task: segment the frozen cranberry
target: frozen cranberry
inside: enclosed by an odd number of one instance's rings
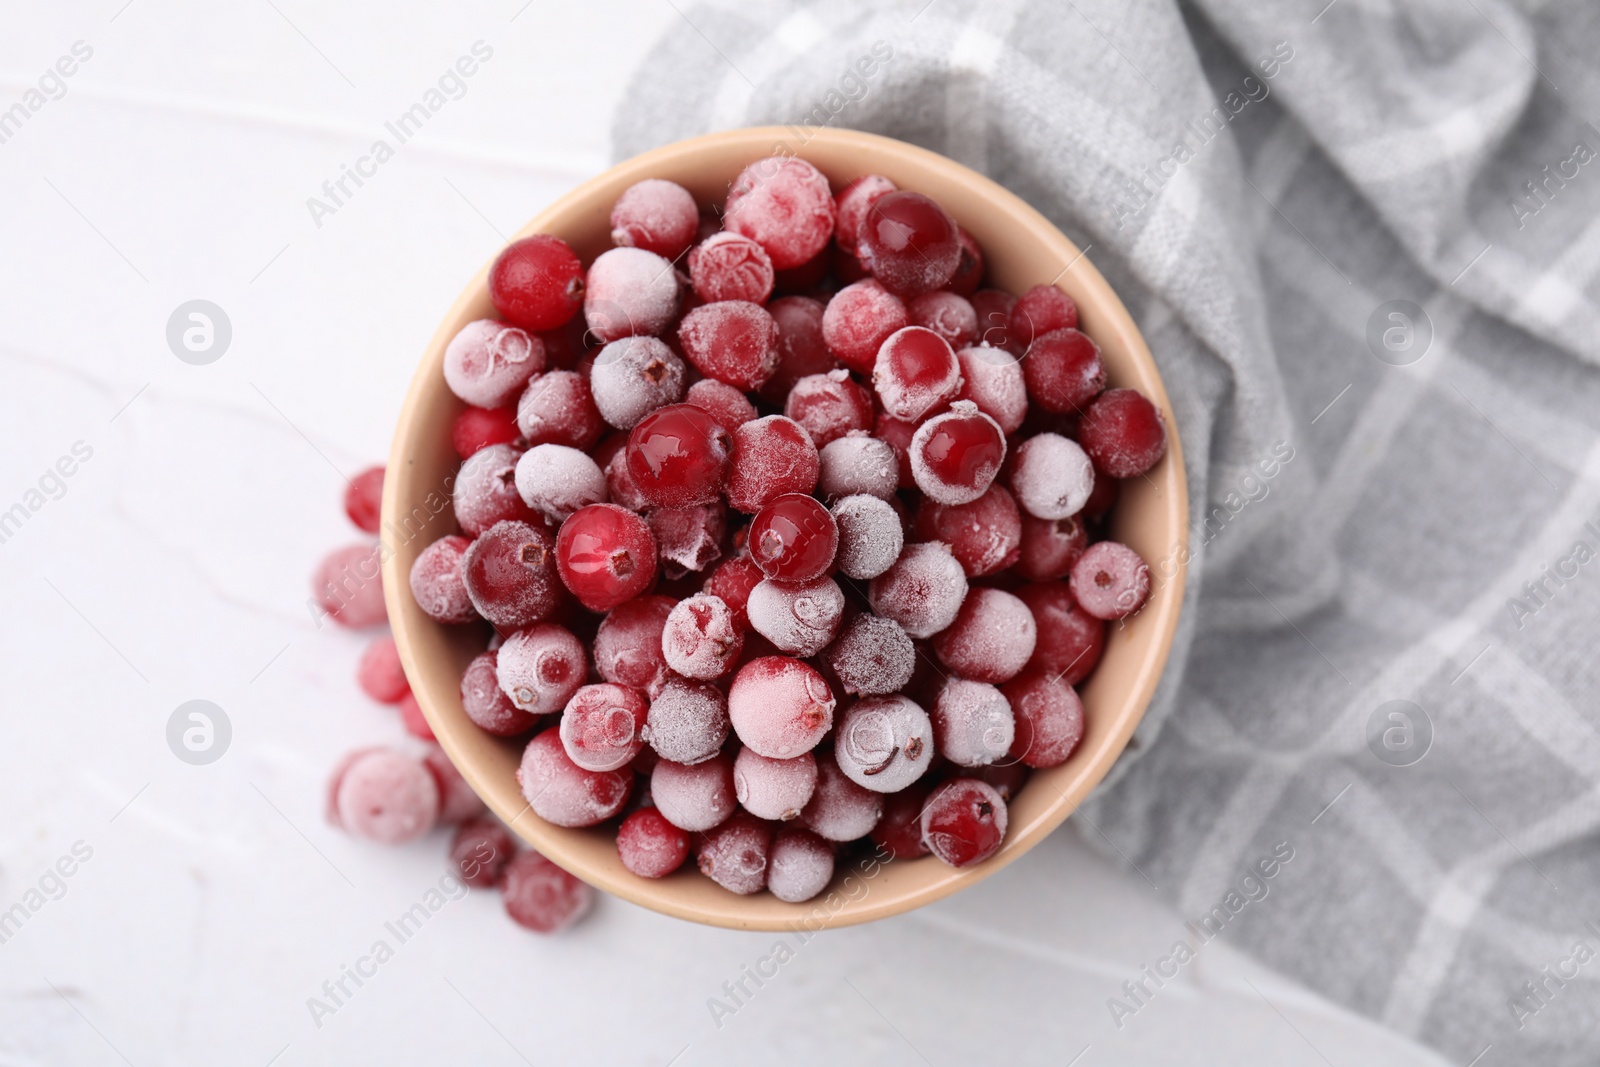
[[[844,594],[831,578],[821,577],[807,582],[764,580],[754,588],[747,603],[747,612],[753,629],[779,650],[793,656],[808,657],[820,652],[836,635],[844,610]]]
[[[685,765],[699,764],[717,755],[727,739],[730,728],[726,697],[714,685],[672,677],[651,701],[644,739],[662,759]]]
[[[560,711],[585,682],[587,663],[582,645],[570,631],[552,623],[536,623],[509,636],[496,651],[496,669],[500,687],[518,709],[537,715],[552,714]]]
[[[1082,515],[1090,519],[1100,519],[1114,507],[1120,495],[1120,480],[1097,472],[1094,481],[1094,486],[1082,510]]]
[[[741,425],[756,418],[757,414],[754,406],[741,390],[711,377],[693,383],[686,392],[685,402],[706,411],[730,434]]]
[[[500,687],[497,668],[498,650],[491,650],[480,654],[473,659],[463,673],[460,686],[463,709],[469,720],[482,729],[496,736],[513,737],[526,733],[538,724],[538,716],[518,708]]]
[[[542,526],[518,521],[503,521],[496,524],[475,540],[466,551],[462,564],[463,580],[472,605],[499,630],[512,630],[548,618],[560,601],[560,586],[557,578],[555,544],[548,530]]]
[[[1076,441],[1054,433],[1042,433],[1025,441],[1017,448],[1010,474],[1011,487],[1020,506],[1031,515],[1044,519],[1064,519],[1078,513],[1087,501],[1094,483],[1094,470],[1089,457]]]
[[[438,744],[431,744],[423,757],[424,764],[434,778],[441,797],[439,820],[441,824],[456,825],[480,815],[485,811],[484,803]],[[431,730],[426,740],[433,741]]]
[[[919,426],[916,422],[898,420],[880,411],[874,427],[874,436],[890,445],[895,450],[899,471],[899,487],[903,489],[912,489],[916,488],[910,465],[909,454],[910,444]]]
[[[970,303],[963,296],[947,291],[940,290],[921,294],[912,300],[907,308],[912,325],[927,328],[940,336],[954,349],[959,350],[973,344],[977,335],[977,316]]]
[[[762,819],[785,821],[796,818],[811,798],[818,776],[816,759],[808,752],[791,759],[777,760],[762,756],[750,749],[740,749],[734,764],[734,782],[737,799],[746,810]]]
[[[939,754],[957,765],[964,767],[987,766],[1006,756],[1013,742],[1015,731],[1014,717],[1009,703],[999,689],[987,682],[951,677],[942,687],[933,709],[932,720]]]
[[[562,582],[587,609],[603,613],[648,589],[654,580],[657,567],[657,552],[653,536],[644,520],[634,513],[610,504],[594,504],[577,511],[562,524],[556,543],[556,563]]]
[[[832,750],[817,757],[818,779],[811,800],[802,812],[801,821],[805,827],[824,839],[833,842],[854,841],[872,832],[884,812],[885,794],[864,788],[847,776],[840,768]]]
[[[1079,322],[1078,309],[1074,299],[1050,284],[1031,287],[1017,300],[1011,312],[1011,326],[1018,342],[1027,349],[1038,339],[1051,332],[1066,329],[1076,330]],[[1030,360],[1035,354],[1029,351]]]
[[[726,533],[726,507],[719,500],[710,504],[681,508],[656,508],[647,514],[647,522],[655,539],[664,574],[670,579],[682,577],[685,573],[702,571],[721,556],[721,546]]]
[[[680,294],[678,278],[671,262],[659,255],[640,248],[618,247],[602,253],[589,268],[583,311],[591,334],[606,344],[629,336],[659,336],[678,314]]]
[[[822,319],[822,334],[828,349],[836,359],[850,369],[863,374],[872,374],[881,345],[888,337],[911,324],[905,304],[875,280],[867,279],[847,285],[829,300]]]
[[[1008,804],[1020,793],[1021,789],[1033,772],[1026,764],[1015,760],[1008,755],[1005,759],[979,767],[967,768],[964,776],[975,778],[992,786]]]
[[[861,614],[852,619],[822,655],[847,695],[881,695],[899,692],[908,684],[912,676],[916,658],[915,648],[903,629],[892,620],[869,614]]]
[[[667,667],[661,651],[661,637],[666,621],[675,603],[671,598],[663,596],[640,596],[615,606],[600,623],[593,645],[595,665],[598,673],[606,681],[627,686],[655,695],[667,678]]]
[[[1035,336],[1022,363],[1028,395],[1044,410],[1059,413],[1079,411],[1106,387],[1106,371],[1098,345],[1086,335],[1074,329],[1066,328]]]
[[[929,638],[952,623],[967,592],[967,581],[962,566],[941,542],[908,545],[896,563],[869,584],[869,597],[875,612],[898,622],[912,638]]]
[[[646,415],[662,406],[679,403],[685,392],[685,368],[682,360],[662,341],[654,337],[629,337],[606,345],[595,359],[589,382],[594,402],[606,422],[620,429],[630,429]]]
[[[594,895],[593,889],[537,852],[528,850],[512,858],[504,869],[501,882],[502,899],[507,913],[519,926],[544,934],[555,933],[573,924],[591,909]]]
[[[497,258],[490,271],[489,284],[490,297],[498,313],[509,322],[525,330],[550,331],[567,323],[583,304],[585,283],[581,263],[568,245],[557,237],[540,234],[512,242]]]
[[[466,590],[462,575],[463,558],[470,543],[467,538],[457,535],[447,535],[426,547],[416,558],[410,571],[409,582],[413,598],[424,613],[436,622],[452,624],[469,622],[479,617]]]
[[[703,591],[722,599],[733,614],[736,625],[743,629],[749,626],[747,604],[750,593],[764,577],[761,571],[746,554],[721,562],[704,583]]]
[[[1075,601],[1066,582],[1033,583],[1017,591],[1017,596],[1025,602],[1034,614],[1038,636],[1034,653],[1027,665],[1028,670],[1059,676],[1066,684],[1075,685],[1088,676],[1100,659],[1105,641],[1105,624],[1082,609]]]
[[[692,195],[680,185],[664,179],[650,178],[636,183],[623,192],[613,206],[610,217],[612,242],[617,246],[640,248],[669,260],[675,260],[687,250],[695,238],[699,223],[699,211]]]
[[[935,333],[922,327],[912,326],[899,330],[883,341],[874,364],[873,385],[885,412],[898,419],[915,422],[956,396],[961,384],[960,367],[951,346]]]
[[[628,768],[600,772],[584,770],[568,757],[557,728],[550,728],[536,735],[526,745],[516,777],[524,798],[537,816],[557,826],[572,828],[596,825],[617,814],[627,802],[632,788],[632,771]]]
[[[819,449],[854,430],[867,431],[872,427],[874,419],[873,395],[863,386],[853,380],[845,370],[837,369],[827,373],[808,376],[797,381],[785,401],[784,414],[804,427]]]
[[[743,647],[743,638],[732,611],[720,598],[706,594],[697,594],[678,603],[669,615],[662,634],[662,648],[668,667],[685,677],[706,680],[720,677],[728,672],[736,662]]]
[[[461,823],[453,837],[448,854],[450,866],[465,885],[479,889],[488,889],[498,884],[506,866],[515,854],[515,843],[509,831],[495,818],[486,815]]]
[[[922,841],[921,826],[922,809],[932,788],[924,779],[898,792],[884,797],[882,817],[871,832],[871,838],[881,855],[886,854],[891,860],[910,859],[929,853]]]
[[[977,681],[999,683],[1008,680],[1020,672],[1032,656],[1038,636],[1036,622],[1028,606],[1014,594],[991,588],[978,588],[970,591],[952,624],[933,638],[933,647],[941,662],[957,675]]]
[[[931,723],[923,708],[902,694],[865,697],[851,706],[842,716],[836,736],[835,756],[841,770],[859,785],[878,792],[891,793],[906,787],[926,773],[932,762],[934,743]]]
[[[642,495],[627,468],[626,446],[629,434],[619,431],[610,435],[600,443],[593,453],[593,457],[605,474],[609,501],[635,511],[646,511],[650,506],[649,501]]]
[[[808,494],[815,488],[819,471],[819,459],[816,447],[805,429],[787,417],[773,415],[743,424],[735,431],[726,493],[729,503],[739,511],[754,514],[771,501],[786,494]]]
[[[986,267],[986,259],[978,242],[966,229],[958,226],[958,238],[960,246],[960,255],[956,269],[951,279],[946,286],[946,290],[964,297],[971,297],[982,283]]]
[[[637,690],[610,683],[580,686],[568,701],[562,714],[559,730],[567,755],[579,766],[590,771],[609,771],[628,765],[644,744],[641,736],[649,706]]]
[[[899,515],[889,503],[877,497],[861,494],[844,498],[834,505],[832,514],[838,528],[837,560],[840,571],[849,577],[861,580],[876,578],[890,568],[900,557],[904,544],[904,532]]]
[[[673,825],[690,832],[708,830],[723,822],[734,812],[736,804],[732,759],[719,755],[692,765],[683,765],[664,758],[658,762],[651,776],[650,793],[657,809]]]
[[[919,504],[914,525],[915,534],[920,540],[942,542],[948,546],[969,577],[979,577],[998,573],[1013,565],[1019,559],[1023,518],[1011,494],[999,485],[993,485],[976,500],[962,505],[944,506],[927,497]]]
[[[866,175],[851,182],[840,191],[835,199],[836,210],[835,240],[839,249],[852,256],[857,255],[860,227],[872,204],[886,195],[898,191],[898,186],[888,178],[880,175]]]
[[[724,300],[694,308],[683,317],[677,336],[686,357],[702,374],[748,391],[759,389],[776,371],[778,364],[778,328],[772,316],[757,304],[741,300]]]
[[[783,656],[771,656],[753,660],[741,667],[729,690],[728,705],[732,726],[743,743],[760,754],[774,759],[791,759],[814,748],[832,726],[835,700],[826,682],[816,670],[800,660]]]
[[[728,478],[732,441],[728,430],[706,411],[690,404],[674,404],[659,408],[640,420],[631,431],[626,451],[628,472],[640,493],[654,506],[680,508],[717,501]]]
[[[524,330],[493,319],[481,319],[465,325],[448,344],[443,359],[443,371],[446,383],[453,393],[467,403],[486,408],[497,408],[508,404],[516,398],[530,378],[543,370],[546,358],[542,341]]]
[[[498,444],[509,444],[518,440],[520,433],[517,423],[517,411],[512,407],[489,409],[469,406],[461,411],[453,422],[451,436],[453,447],[460,458],[465,460],[486,447]]]
[[[832,880],[835,864],[834,847],[808,831],[796,827],[780,831],[774,838],[768,862],[767,888],[778,899],[792,903],[800,903],[819,895]]]
[[[772,294],[774,283],[774,269],[770,258],[758,242],[741,234],[725,231],[713,235],[691,250],[688,257],[688,270],[695,293],[706,303],[729,300],[764,304]]]
[[[540,444],[530,449],[519,458],[515,472],[516,488],[526,504],[556,522],[587,506],[605,501],[608,491],[604,474],[590,456],[566,445]]]
[[[1149,567],[1138,553],[1124,544],[1111,541],[1102,541],[1089,546],[1072,569],[1070,586],[1072,594],[1083,610],[1102,620],[1120,619],[1137,612],[1149,598],[1151,583]]]
[[[999,851],[1006,831],[1007,805],[994,788],[975,778],[962,778],[945,783],[932,793],[923,810],[921,822],[924,843],[933,855],[954,867],[965,867],[989,858]]]
[[[1080,742],[1084,731],[1084,713],[1082,703],[1073,687],[1062,679],[1037,670],[1030,670],[1002,686],[1001,691],[1011,706],[1015,720],[1015,734],[1009,756],[1033,768],[1044,768],[1056,766],[1066,761]]]
[[[829,497],[838,498],[861,494],[887,499],[893,496],[898,486],[898,462],[892,445],[868,435],[865,431],[853,431],[847,435],[831,441],[819,451],[819,489]]]
[[[431,726],[421,709],[414,693],[408,692],[398,703],[397,707],[403,728],[408,734],[426,741],[431,741],[435,739]]]
[[[379,528],[384,471],[382,465],[364,470],[348,481],[343,501],[346,514],[357,527],[366,532],[376,533]]]
[[[773,300],[767,307],[779,331],[777,369],[760,390],[762,398],[774,405],[781,406],[794,384],[802,378],[831,370],[837,365],[823,337],[824,305],[817,300],[803,296],[789,296]]]
[[[859,252],[862,263],[885,287],[904,298],[945,286],[953,277],[960,261],[960,243],[955,223],[935,201],[919,193],[898,191],[876,199],[867,210],[858,232]]]
[[[496,444],[481,449],[464,462],[458,472],[452,495],[453,510],[458,523],[468,536],[477,537],[495,524],[504,520],[537,521],[537,515],[524,501],[516,486],[516,467],[523,450],[509,444]]]
[[[589,384],[576,371],[554,370],[531,380],[518,401],[515,417],[517,429],[529,445],[556,444],[586,451],[595,446],[606,426],[594,401]]]
[[[773,833],[770,825],[744,812],[736,812],[727,821],[701,836],[697,848],[698,865],[702,873],[724,888],[739,895],[750,895],[761,891],[765,886]]]
[[[409,691],[409,684],[403,670],[396,645],[392,637],[385,635],[373,640],[364,651],[358,663],[357,676],[358,686],[372,699],[381,703],[394,704]]]
[[[350,628],[363,628],[386,622],[387,616],[381,580],[381,547],[377,545],[357,544],[335,550],[324,557],[313,575],[312,588],[317,601],[335,622]]]
[[[1118,388],[1106,390],[1085,409],[1079,428],[1079,440],[1093,462],[1096,470],[1117,478],[1126,478],[1145,473],[1157,463],[1166,452],[1166,434],[1163,416],[1149,400],[1134,389]]]
[[[1020,551],[1016,564],[1017,573],[1031,581],[1045,581],[1065,578],[1087,547],[1087,530],[1078,516],[1055,520],[1038,519],[1031,515],[1021,517],[1021,536]]]
[[[336,770],[330,789],[332,800],[330,814],[335,824],[354,836],[384,844],[397,845],[416,839],[431,830],[438,821],[440,798],[436,781],[420,760],[401,752],[385,749],[372,749],[354,755]]]
[[[624,867],[639,877],[660,878],[676,871],[687,859],[690,842],[688,833],[673,825],[655,808],[642,808],[629,815],[618,828],[617,845],[619,859]]]
[[[1003,348],[982,346],[963,348],[956,354],[963,380],[956,399],[973,401],[982,412],[995,420],[1005,435],[1013,434],[1022,426],[1028,410],[1028,401],[1025,379],[1020,361]]]
[[[765,249],[775,269],[782,270],[802,265],[823,250],[833,233],[835,224],[835,205],[828,181],[814,165],[794,157],[774,156],[750,164],[734,180],[726,200],[723,221],[726,229],[754,239]]]
[[[1011,317],[1016,301],[1015,297],[1001,290],[980,289],[969,297],[978,319],[978,344],[1004,349],[1019,357],[1026,348],[1016,338],[1011,323]]]
[[[795,493],[778,497],[767,504],[758,512],[750,528],[748,545],[751,557],[768,577],[788,582],[808,582],[823,575],[833,563],[839,540],[839,532],[833,517],[824,505],[811,496]]]
[[[918,486],[929,498],[943,505],[969,504],[988,491],[1005,457],[1006,441],[998,424],[969,401],[957,401],[950,411],[928,420],[919,427],[908,449],[913,476]]]

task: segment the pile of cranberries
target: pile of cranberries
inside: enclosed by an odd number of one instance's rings
[[[491,735],[528,739],[517,778],[531,810],[558,827],[614,826],[621,864],[640,877],[663,878],[695,855],[701,872],[731,891],[802,902],[828,886],[838,853],[866,837],[897,858],[931,854],[958,867],[985,861],[1003,847],[1008,803],[1030,771],[1068,760],[1085,731],[1076,688],[1100,659],[1107,623],[1139,611],[1151,592],[1148,566],[1131,548],[1095,537],[1124,479],[1145,474],[1167,450],[1163,416],[1140,392],[1108,386],[1100,348],[1080,327],[1075,301],[1049,285],[1016,296],[984,286],[984,250],[933,200],[874,174],[835,191],[811,163],[783,156],[754,162],[732,183],[718,219],[672,181],[644,180],[622,194],[611,215],[613,246],[586,265],[563,240],[542,234],[511,243],[493,265],[488,286],[498,317],[469,323],[447,346],[442,373],[463,407],[452,434],[463,462],[452,491],[460,531],[426,547],[409,576],[416,604],[441,624],[491,623],[495,634],[461,679],[464,712]]]

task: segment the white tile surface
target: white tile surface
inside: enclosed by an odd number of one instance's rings
[[[350,841],[320,821],[322,778],[343,749],[401,736],[392,713],[363,699],[351,677],[362,637],[314,626],[303,604],[309,568],[330,546],[355,538],[339,512],[340,476],[380,459],[415,357],[458,289],[513,227],[606,161],[608,119],[633,64],[676,13],[662,2],[416,4],[321,6],[298,0],[225,4],[109,0],[8,11],[0,37],[0,106],[8,106],[78,39],[95,55],[0,151],[0,511],[17,501],[78,440],[94,454],[1,549],[0,910],[17,901],[78,840],[94,854],[0,951],[0,1062],[22,1064],[560,1062],[691,1064],[766,1062],[1084,1064],[1432,1064],[1438,1060],[1213,944],[1119,1031],[1105,1003],[1171,944],[1182,923],[1137,876],[1114,870],[1066,830],[992,881],[917,915],[814,939],[719,1030],[706,1004],[775,938],[696,928],[608,899],[570,936],[541,940],[509,925],[492,894],[452,902],[320,1028],[305,1005],[443,873],[443,835],[394,852]],[[304,204],[478,39],[495,49],[465,91],[319,229]],[[163,729],[173,707],[198,696],[220,703],[234,724],[233,748],[215,766],[187,767],[167,751]],[[234,324],[231,351],[206,368],[179,363],[163,342],[167,315],[194,296],[220,303]]]

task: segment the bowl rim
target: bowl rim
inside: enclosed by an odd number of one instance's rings
[[[1138,386],[1166,417],[1169,449],[1156,470],[1162,471],[1161,502],[1171,535],[1173,574],[1157,576],[1157,593],[1140,613],[1141,625],[1156,627],[1149,650],[1139,663],[1101,748],[1089,753],[1067,791],[1052,785],[1060,795],[1026,827],[1009,829],[1004,849],[988,859],[887,901],[869,893],[815,924],[812,902],[784,906],[783,916],[720,910],[673,897],[671,879],[646,879],[580,862],[560,846],[565,830],[539,820],[526,805],[518,812],[503,809],[477,761],[464,758],[454,723],[435,707],[430,692],[415,691],[419,706],[449,758],[493,812],[531,846],[590,885],[654,911],[695,922],[734,929],[790,931],[847,926],[881,919],[926,905],[991,876],[1027,852],[1074,813],[1122,755],[1160,683],[1172,647],[1184,599],[1190,534],[1187,483],[1176,419],[1156,362],[1124,303],[1084,253],[1039,211],[993,180],[939,153],[888,137],[848,129],[765,126],[727,130],[671,143],[632,157],[588,179],[550,203],[509,239],[554,231],[556,223],[605,184],[625,187],[712,148],[748,147],[750,162],[779,153],[805,158],[813,146],[896,155],[917,167],[973,187],[1012,226],[1026,226],[1057,251],[1066,265],[1051,284],[1071,273],[1075,292],[1089,295],[1098,313],[1093,335],[1101,340],[1114,334],[1141,376]],[[436,366],[462,315],[486,293],[488,273],[503,244],[454,300],[427,345],[403,400],[386,469],[401,471],[409,462],[407,430],[444,384]],[[409,609],[409,572],[398,551],[383,552],[381,571],[392,635],[408,678],[421,676],[414,647],[415,627],[440,625]],[[399,477],[385,478],[380,529],[389,531],[391,519],[402,514]],[[728,902],[757,899],[727,894]],[[803,136],[799,149],[788,145]]]

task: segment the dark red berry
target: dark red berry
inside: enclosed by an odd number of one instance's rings
[[[870,834],[872,841],[892,859],[909,859],[928,854],[928,849],[923,842],[921,821],[924,806],[931,792],[931,787],[925,779],[884,797],[883,815]]]
[[[726,560],[719,564],[706,581],[703,587],[704,592],[721,598],[733,612],[736,624],[742,629],[749,629],[747,605],[751,590],[765,577],[761,570],[747,554]]]
[[[1050,520],[1023,514],[1020,527],[1020,553],[1016,563],[1017,572],[1023,577],[1036,582],[1063,579],[1067,576],[1088,545],[1087,531],[1079,516]]]
[[[516,408],[511,406],[495,409],[487,409],[469,406],[458,414],[452,426],[452,444],[457,454],[464,460],[486,447],[497,444],[510,444],[519,438]]]
[[[776,414],[745,423],[735,431],[727,488],[727,500],[737,510],[752,514],[776,497],[789,493],[808,494],[815,488],[820,470],[818,450],[806,430],[791,419]]]
[[[515,737],[528,732],[538,724],[539,716],[517,707],[499,685],[497,663],[497,651],[491,650],[475,656],[464,671],[461,682],[461,695],[463,708],[468,718],[476,725],[490,734],[501,737]]]
[[[696,307],[684,316],[676,333],[685,356],[700,373],[747,391],[758,390],[775,372],[778,365],[778,328],[772,316],[757,304],[742,300],[725,300]]]
[[[627,471],[640,494],[653,506],[679,508],[717,501],[727,481],[733,441],[727,429],[704,409],[690,404],[675,404],[656,409],[638,422],[631,431],[626,450]]]
[[[654,808],[641,808],[624,819],[617,833],[617,848],[620,861],[629,871],[641,877],[662,878],[678,869],[688,857],[690,842],[688,833],[671,824]]]
[[[1018,562],[1019,551],[1025,544],[1023,531],[1029,518],[1022,515],[1010,493],[1002,486],[992,485],[981,497],[966,504],[945,506],[926,496],[917,509],[914,530],[918,541],[940,541],[946,544],[970,578],[998,573]]]
[[[960,244],[956,224],[944,210],[930,198],[918,193],[898,191],[883,196],[872,202],[865,214],[858,233],[859,254],[863,264],[884,286],[904,298],[945,286],[953,277],[960,261]]]
[[[519,399],[516,409],[516,425],[528,445],[558,444],[586,451],[592,449],[605,429],[605,423],[595,402],[589,383],[575,371],[555,370],[531,380]]]
[[[923,842],[930,852],[953,867],[964,867],[988,858],[998,852],[1003,841],[1007,823],[1007,804],[992,786],[974,778],[961,778],[940,785],[929,798],[922,812],[921,823]]]
[[[538,234],[513,242],[499,255],[490,271],[489,286],[491,300],[501,317],[523,329],[537,331],[553,330],[567,323],[584,303],[584,271],[578,258],[564,241],[553,236]]]
[[[1064,328],[1035,336],[1022,363],[1028,394],[1045,411],[1060,413],[1079,411],[1105,389],[1106,371],[1098,345],[1084,333],[1072,328]]]
[[[1075,685],[1088,676],[1100,659],[1105,642],[1105,624],[1084,611],[1074,600],[1066,582],[1033,583],[1017,591],[1017,596],[1027,604],[1035,617],[1038,635],[1034,653],[1026,668],[1061,678],[1066,684]]]
[[[1010,294],[996,289],[980,289],[968,297],[978,319],[978,343],[1004,349],[1019,357],[1026,350],[1016,337],[1010,321],[1016,298]]]
[[[1033,768],[1044,768],[1056,766],[1066,761],[1081,741],[1084,729],[1084,715],[1082,703],[1073,687],[1062,679],[1041,671],[1031,669],[1000,687],[1011,707],[1015,722],[1015,733],[1009,756]]]
[[[960,244],[960,258],[955,272],[945,289],[965,297],[971,297],[982,283],[986,267],[986,261],[980,245],[966,229],[958,226],[958,237]]]
[[[969,401],[957,401],[951,411],[928,420],[914,434],[908,450],[912,474],[917,486],[930,498],[940,504],[957,505],[969,503],[981,497],[992,485],[1006,454],[1005,438],[997,423]]]
[[[364,470],[348,482],[344,497],[344,507],[347,515],[357,527],[369,533],[377,532],[379,528],[384,472],[384,467],[378,466]]]
[[[464,822],[458,828],[452,840],[449,851],[449,861],[463,883],[473,888],[485,889],[494,887],[499,882],[505,868],[515,853],[515,843],[509,831],[495,818],[485,815]]]
[[[563,522],[556,541],[555,555],[561,581],[588,610],[603,612],[647,590],[654,580],[657,568],[656,544],[646,522],[633,512],[611,504],[595,504],[580,509]]]
[[[831,370],[837,365],[823,338],[824,307],[819,301],[803,296],[789,296],[773,300],[767,307],[779,330],[778,366],[774,374],[761,388],[762,399],[781,407],[794,384],[802,378]]]
[[[1106,390],[1086,408],[1079,426],[1079,442],[1094,464],[1096,470],[1116,478],[1126,478],[1145,473],[1161,459],[1166,450],[1166,434],[1163,416],[1150,401],[1135,389],[1118,388]]]
[[[779,497],[764,506],[751,523],[748,546],[753,560],[769,578],[789,582],[806,582],[821,577],[833,562],[838,546],[838,528],[832,515],[824,505],[813,497],[801,494],[789,494]]]
[[[500,630],[513,630],[547,618],[560,602],[560,588],[556,576],[555,544],[547,527],[508,519],[497,523],[475,540],[466,551],[462,563],[462,577],[472,606]]]
[[[1031,288],[1018,299],[1011,312],[1011,324],[1019,343],[1026,348],[1044,334],[1058,330],[1077,328],[1079,319],[1077,305],[1073,299],[1052,285],[1038,285]]]

